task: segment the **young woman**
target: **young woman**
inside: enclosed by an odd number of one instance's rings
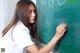
[[[14,17],[10,23],[8,25],[3,31],[2,34],[3,32],[2,41],[2,46],[1,44],[2,48],[5,48],[5,53],[26,53],[27,50],[29,53],[50,53],[51,49],[54,48],[54,47],[58,41],[64,34],[66,30],[66,25],[65,24],[61,24],[56,28],[56,32],[54,36],[48,44],[41,48],[38,48],[36,44],[35,43],[37,40],[38,42],[37,38],[36,34],[37,34],[36,30],[37,30],[35,26],[36,26],[37,16],[37,12],[35,4],[31,1],[19,1],[16,6],[16,9]]]

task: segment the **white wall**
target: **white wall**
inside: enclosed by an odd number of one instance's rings
[[[5,26],[8,24],[13,17],[14,15],[15,8],[17,1],[20,1],[18,0],[6,0],[6,4],[7,4],[6,10],[7,12],[6,13],[7,15],[5,19]]]
[[[0,38],[1,40],[2,31],[4,27],[4,23],[5,15],[4,17],[5,13],[5,7],[4,0],[0,0]]]
[[[11,19],[13,16],[15,8],[16,2],[19,0],[12,0],[14,1],[10,0],[0,0],[0,38],[1,40],[2,31],[7,24]]]
[[[36,0],[32,0],[35,4],[36,4]]]

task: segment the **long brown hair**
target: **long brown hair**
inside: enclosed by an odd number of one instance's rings
[[[31,28],[30,33],[31,31],[31,36],[34,38],[37,36],[33,35],[37,33],[37,23],[36,23],[37,22],[36,19],[37,20],[37,10],[35,4],[31,1],[27,1],[29,0],[25,1],[18,1],[18,3],[17,3],[15,12],[14,17],[11,21],[4,29],[2,32],[2,37],[6,34],[11,27],[18,22],[19,19],[24,25],[30,29],[31,26]],[[29,15],[28,10],[30,5],[33,5],[35,7],[36,17],[35,21],[36,21],[35,24],[34,22],[34,24],[29,24]],[[30,27],[29,28],[29,26],[30,26]]]

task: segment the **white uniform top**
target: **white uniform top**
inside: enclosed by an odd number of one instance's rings
[[[2,39],[2,41],[1,45],[2,43],[1,47],[4,48],[5,48],[5,53],[26,53],[26,48],[25,47],[29,46],[34,44],[34,42],[33,42],[31,37],[30,34],[29,29],[28,28],[24,26],[22,22],[18,21],[17,25],[14,27],[14,30],[13,27],[8,31]],[[11,30],[13,29],[13,31]]]

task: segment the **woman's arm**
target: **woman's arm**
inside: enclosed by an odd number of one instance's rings
[[[49,53],[50,52],[53,47],[54,49],[54,47],[58,41],[64,34],[66,30],[66,25],[64,24],[60,24],[56,29],[56,33],[49,43],[43,47],[39,49],[38,48],[36,45],[32,45],[25,48],[31,53]]]

